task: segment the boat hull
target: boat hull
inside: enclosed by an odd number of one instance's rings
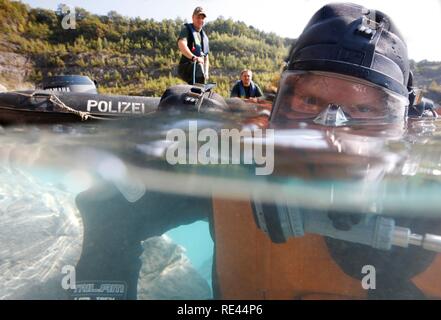
[[[84,93],[79,93],[39,91],[23,91],[19,92],[12,92],[0,93],[0,124],[4,125],[28,123],[54,123],[77,122],[87,120],[99,120],[118,119],[143,116],[156,111],[159,103],[159,98],[134,96],[118,96]]]

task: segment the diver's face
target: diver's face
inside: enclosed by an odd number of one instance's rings
[[[204,14],[200,14],[198,15],[193,15],[192,18],[193,25],[197,31],[200,31],[204,25],[206,16]]]
[[[343,110],[353,118],[373,119],[385,116],[385,108],[382,104],[379,92],[371,87],[351,84],[348,86],[346,81],[342,81],[338,79],[326,79],[306,78],[305,80],[297,83],[295,89],[297,94],[292,97],[291,106],[291,110],[306,114],[316,115],[320,113],[331,103],[342,106]]]
[[[286,74],[281,83],[280,96],[277,102],[276,116],[279,118],[292,119],[303,119],[314,118],[327,108],[331,104],[340,106],[343,111],[350,119],[371,120],[378,120],[387,119],[393,117],[404,119],[406,107],[406,99],[391,92],[355,78],[348,77],[326,73],[320,73],[295,72]]]
[[[244,86],[246,87],[250,86],[252,79],[252,73],[250,72],[243,72],[241,75],[241,80]]]

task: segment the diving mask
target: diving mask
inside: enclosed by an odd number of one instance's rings
[[[328,126],[339,126],[344,125],[351,121],[374,121],[384,123],[390,123],[404,120],[409,102],[407,98],[382,87],[358,78],[325,72],[287,71],[283,74],[280,84],[280,88],[271,119],[273,121],[306,120],[312,120],[316,123]]]

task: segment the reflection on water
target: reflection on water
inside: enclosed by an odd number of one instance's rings
[[[294,216],[303,220],[303,230],[285,230],[282,238],[269,234],[273,240],[289,240],[289,236],[313,232],[338,239],[371,245],[380,220],[354,220],[354,215],[366,214],[370,217],[395,217],[390,230],[397,226],[413,228],[409,218],[441,218],[440,180],[441,176],[441,122],[432,120],[411,121],[407,124],[381,125],[359,125],[329,129],[305,122],[275,128],[274,173],[268,176],[256,176],[253,165],[169,165],[165,160],[167,149],[172,142],[164,140],[168,130],[178,128],[188,131],[189,120],[196,121],[200,129],[242,128],[240,123],[252,126],[252,115],[179,115],[171,122],[169,115],[160,114],[127,122],[61,126],[4,128],[0,137],[2,148],[0,152],[1,165],[0,270],[2,286],[0,298],[66,298],[66,292],[54,283],[60,283],[63,276],[60,272],[63,265],[76,265],[82,254],[79,270],[81,280],[89,280],[93,273],[89,268],[95,263],[112,263],[112,271],[95,265],[108,279],[123,273],[125,269],[114,264],[123,264],[140,255],[139,249],[132,248],[126,234],[137,234],[144,242],[138,294],[140,298],[163,299],[210,298],[207,276],[212,243],[208,231],[208,224],[204,222],[205,236],[199,237],[200,227],[189,227],[186,235],[176,230],[168,234],[187,245],[187,253],[160,235],[175,227],[207,218],[208,213],[201,213],[206,201],[210,207],[212,197],[227,199],[232,202],[252,199],[263,208],[275,203],[281,218],[281,202],[287,208],[286,221],[293,223]],[[80,204],[80,209],[89,213],[80,215],[74,201],[75,196],[91,187],[98,188]],[[430,228],[418,226],[410,231],[423,236],[427,233],[441,234],[438,223],[432,223]],[[111,261],[103,253],[115,248],[124,241],[120,261]],[[375,240],[379,248],[404,240],[389,230],[390,240]],[[330,230],[318,212],[324,212],[338,230]],[[49,293],[38,294],[32,288],[46,283]],[[410,245],[423,245],[421,238],[410,236]],[[340,252],[343,247],[330,243],[331,252]],[[436,239],[426,248],[438,250]],[[256,217],[267,224],[268,214]],[[180,291],[193,292],[186,297],[176,294]],[[344,233],[349,221],[353,234]],[[252,138],[243,140],[244,145],[254,142]],[[183,212],[178,219],[171,212]],[[92,234],[83,237],[83,229]],[[155,212],[161,213],[162,217],[155,216]]]

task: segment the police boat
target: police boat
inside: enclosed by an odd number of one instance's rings
[[[60,123],[90,120],[111,120],[143,116],[156,111],[160,99],[153,97],[110,95],[103,95],[98,93],[96,83],[86,76],[74,75],[59,76],[49,77],[43,80],[36,90],[18,91],[13,91],[0,93],[0,125],[30,123]]]
[[[103,95],[98,93],[96,83],[86,76],[75,75],[51,76],[43,80],[36,90],[4,92],[0,94],[0,125],[23,124],[33,123],[38,124],[47,124],[99,120],[114,120],[145,116],[154,112],[175,109],[175,111],[219,112],[220,111],[246,112],[259,110],[262,116],[268,117],[272,102],[264,99],[258,102],[247,102],[238,98],[226,99],[214,92],[215,84],[176,85],[169,88],[165,91],[161,98],[137,96]]]

